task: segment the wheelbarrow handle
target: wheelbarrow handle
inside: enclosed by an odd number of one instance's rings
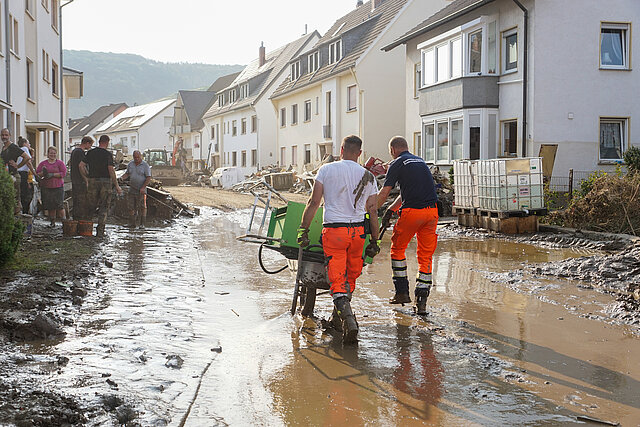
[[[294,315],[296,310],[297,302],[299,291],[299,287],[301,271],[301,267],[303,255],[303,249],[300,245],[298,253],[297,268],[295,285],[291,310],[291,314]]]

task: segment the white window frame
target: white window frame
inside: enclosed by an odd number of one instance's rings
[[[9,50],[18,58],[20,53],[19,46],[20,48],[19,41],[19,22],[13,15],[9,15],[9,24],[11,27],[9,32],[10,36]],[[5,4],[5,7],[8,7],[8,4]]]
[[[518,133],[520,129],[520,126],[517,118],[511,118],[509,119],[500,120],[500,124],[499,129],[500,129],[499,144],[500,149],[498,153],[498,157],[510,157],[514,155],[517,157],[518,155]],[[516,123],[516,136],[515,134],[516,142],[516,149],[515,153],[511,153],[507,151],[505,140],[505,126],[512,123]]]
[[[237,93],[235,88],[229,91],[229,103],[232,103],[236,101],[237,99]]]
[[[292,145],[291,148],[291,161],[292,159],[291,165],[296,166],[298,165],[298,161],[297,157],[298,152],[297,151],[298,146],[296,145]]]
[[[419,93],[420,89],[423,85],[422,80],[422,64],[423,63],[419,62],[414,65],[414,99],[420,98],[419,97]]]
[[[426,162],[438,165],[451,165],[455,159],[453,159],[452,128],[452,122],[457,121],[461,121],[461,131],[460,135],[462,147],[462,153],[460,158],[464,158],[465,154],[465,148],[467,144],[465,137],[465,127],[466,119],[462,109],[448,113],[432,116],[424,119],[422,123],[421,135],[422,155]],[[447,124],[447,159],[440,158],[438,151],[438,124]],[[434,159],[426,159],[426,153],[430,142],[426,135],[426,126],[433,126],[434,131],[432,145],[434,155]]]
[[[237,120],[232,120],[231,129],[231,135],[233,136],[237,136]]]
[[[316,51],[308,55],[308,72],[311,73],[316,71],[319,69],[320,61],[320,56],[319,51]]]
[[[342,40],[340,39],[335,42],[331,43],[329,46],[329,64],[333,64],[339,62],[342,58]]]
[[[600,69],[615,70],[630,70],[631,34],[631,23],[627,22],[601,22],[600,30],[599,53],[599,63]],[[602,64],[602,40],[603,30],[619,30],[623,33],[622,42],[623,43],[622,50],[622,65]]]
[[[35,70],[35,64],[30,58],[25,56],[26,60],[26,75],[27,79],[25,83],[26,83],[27,94],[27,99],[35,103],[36,96],[35,73],[34,68]]]
[[[50,84],[50,78],[49,55],[43,48],[42,53],[42,70],[43,74],[42,76],[44,81]]]
[[[518,33],[518,29],[519,28],[516,27],[506,30],[501,33],[502,58],[501,60],[502,70],[502,74],[509,74],[517,72],[519,67],[519,57],[520,53],[519,44],[520,40]],[[516,58],[515,67],[507,70],[507,51],[508,53],[507,39],[515,34],[516,37]]]
[[[246,83],[240,86],[240,95],[241,99],[244,99],[248,97],[249,95],[249,85],[250,84]]]
[[[311,144],[304,144],[304,153],[303,164],[305,164],[306,165],[311,163],[312,161],[311,148]],[[308,157],[308,162],[307,159],[307,155]]]
[[[58,11],[58,0],[51,0],[51,25],[55,32],[57,33],[59,32]]]
[[[59,97],[60,91],[60,83],[61,85],[60,76],[60,69],[58,65],[55,61],[51,61],[52,70],[51,74],[52,84],[52,94],[57,97]]]
[[[490,30],[493,29],[493,38],[497,39],[497,16],[483,16],[430,39],[416,46],[421,50],[421,77],[420,88],[431,86],[462,77],[468,77],[488,74],[496,76],[496,70],[489,70],[489,46]],[[481,67],[479,72],[470,73],[470,35],[481,30]],[[447,48],[446,76],[439,75],[438,68],[437,48]],[[498,63],[497,41],[493,54],[495,63]],[[459,52],[454,56],[454,44],[459,42]],[[457,68],[460,72],[456,73]]]
[[[347,86],[347,106],[346,111],[348,112],[352,112],[357,111],[358,106],[357,97],[357,87],[354,83],[354,85],[351,85]]]
[[[251,118],[251,133],[256,133],[257,131],[257,115],[252,115]]]
[[[257,149],[251,149],[251,165],[252,167],[256,167],[257,165]]]
[[[295,81],[299,79],[301,74],[300,71],[301,65],[300,61],[295,61],[297,62],[292,63],[290,69],[291,67],[290,75],[291,81]]]
[[[291,107],[291,125],[297,125],[298,123],[298,104],[293,104]]]
[[[218,95],[218,106],[220,107],[224,106],[225,102],[225,98],[224,93],[222,93]]]
[[[280,127],[282,128],[286,127],[286,108],[284,107],[280,109]]]
[[[598,159],[599,163],[618,163],[623,161],[624,154],[628,147],[629,117],[600,117],[598,129],[599,134],[598,139]],[[621,139],[620,144],[621,153],[619,158],[606,158],[601,155],[602,141],[602,124],[615,124],[619,125],[620,139]]]
[[[312,115],[312,111],[311,100],[309,99],[304,101],[304,122],[308,122],[311,121]]]
[[[244,135],[247,133],[247,119],[245,118],[241,118],[241,134]]]

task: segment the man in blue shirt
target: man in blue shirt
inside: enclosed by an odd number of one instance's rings
[[[378,207],[382,206],[396,183],[400,185],[400,195],[389,207],[385,213],[383,223],[388,223],[394,213],[400,212],[400,216],[393,229],[391,248],[391,259],[395,294],[389,303],[396,304],[410,303],[409,288],[405,251],[412,238],[417,235],[417,253],[419,268],[415,289],[417,314],[426,314],[426,303],[432,284],[432,257],[437,245],[436,229],[438,220],[437,197],[433,178],[428,166],[423,159],[410,153],[407,142],[403,137],[397,136],[391,139],[389,145],[391,155],[394,159],[389,166],[384,185],[377,196]]]
[[[136,150],[133,153],[133,161],[129,162],[126,172],[121,178],[123,181],[129,177],[130,179],[130,185],[128,197],[128,202],[130,213],[130,226],[135,228],[137,221],[137,217],[140,217],[140,229],[145,227],[147,208],[146,204],[147,186],[151,179],[151,173],[150,166],[143,160],[140,151]]]

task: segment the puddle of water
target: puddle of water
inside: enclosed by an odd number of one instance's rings
[[[573,283],[538,279],[512,273],[526,262],[545,262],[593,253],[491,240],[441,238],[434,260],[435,286],[428,303],[431,313],[425,320],[412,315],[409,307],[395,309],[386,302],[392,293],[388,244],[359,280],[353,304],[362,330],[358,347],[343,347],[340,338],[322,330],[317,321],[288,316],[294,283],[288,272],[267,276],[257,265],[257,246],[235,240],[244,233],[248,212],[222,213],[204,208],[200,217],[159,230],[152,228],[132,233],[114,226],[105,251],[114,268],[103,267],[91,283],[101,291],[92,292],[85,303],[86,311],[64,341],[32,350],[33,354],[63,354],[71,360],[59,375],[47,377],[43,381],[88,399],[116,394],[140,411],[138,421],[143,425],[179,425],[188,411],[187,425],[329,425],[333,424],[380,425],[571,425],[582,414],[634,425],[640,417],[640,370],[637,363],[640,345],[628,328],[579,317],[606,305],[608,297],[590,290],[577,291]],[[315,315],[328,318],[332,307],[329,296],[318,296]],[[408,250],[410,276],[417,271],[414,243]],[[270,266],[282,265],[282,258],[276,253],[264,252]],[[184,361],[180,369],[168,367],[179,359]],[[107,417],[94,420],[97,426]]]

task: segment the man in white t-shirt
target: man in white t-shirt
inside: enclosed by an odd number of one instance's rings
[[[366,255],[373,257],[378,253],[378,223],[376,197],[377,193],[377,186],[374,176],[356,162],[361,153],[362,140],[353,134],[344,138],[341,149],[341,161],[325,164],[319,169],[310,199],[307,203],[298,232],[298,242],[303,248],[309,245],[308,228],[323,198],[324,203],[322,243],[327,265],[328,278],[335,307],[331,323],[342,329],[344,343],[352,343],[357,340],[358,326],[350,306],[351,295],[355,288],[355,281],[360,276],[363,266],[363,251],[365,240],[365,213],[369,215],[371,235],[371,243],[367,246]]]

